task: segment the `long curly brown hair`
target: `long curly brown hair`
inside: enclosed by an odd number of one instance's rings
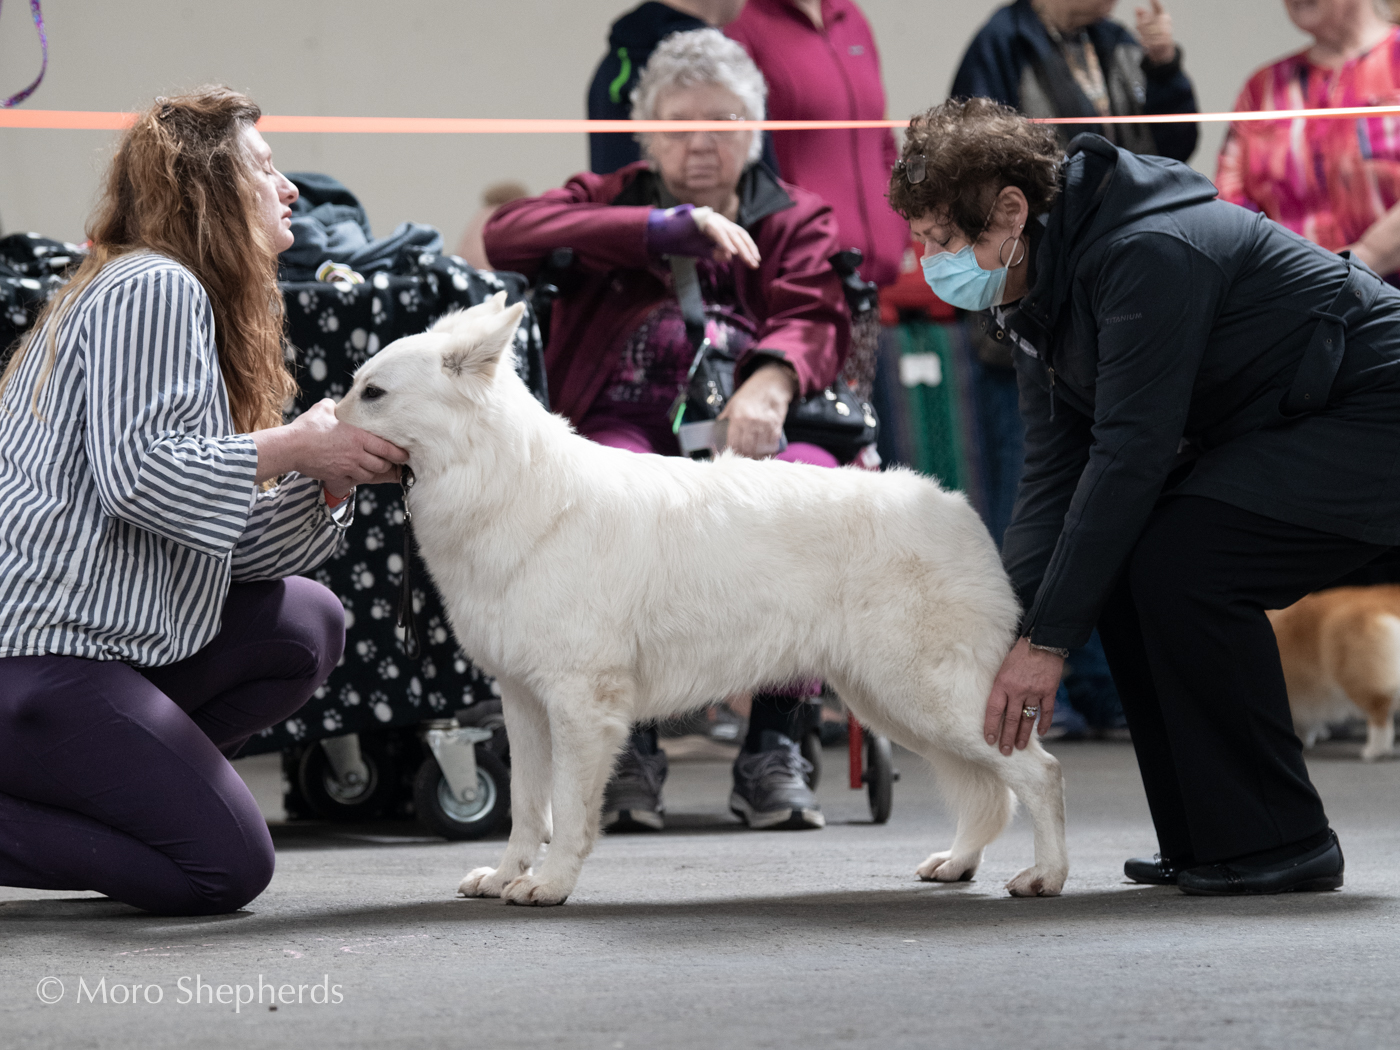
[[[218,357],[236,431],[249,432],[282,424],[284,406],[297,390],[284,356],[284,308],[277,284],[276,251],[258,216],[253,160],[241,136],[262,114],[250,98],[226,87],[213,86],[180,96],[157,99],[124,135],[109,169],[102,197],[87,226],[91,252],[70,281],[45,307],[28,338],[15,353],[0,379],[0,395],[43,331],[48,355],[30,405],[37,415],[39,395],[57,360],[57,328],[80,295],[109,261],[142,249],[174,259],[195,274],[211,300]]]

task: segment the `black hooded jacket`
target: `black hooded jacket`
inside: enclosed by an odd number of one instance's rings
[[[1015,341],[1021,413],[1026,423],[1026,461],[1002,555],[1026,610],[1022,631],[1040,644],[1073,648],[1085,642],[1155,503],[1167,493],[1209,497],[1275,519],[1376,544],[1400,545],[1400,294],[1365,268],[1301,238],[1257,213],[1218,200],[1211,182],[1176,161],[1130,153],[1093,134],[1074,139],[1063,171],[1063,192],[1041,225],[1033,224],[1031,290],[1003,318]]]

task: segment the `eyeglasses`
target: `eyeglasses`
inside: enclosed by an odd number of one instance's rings
[[[906,160],[897,161],[896,166],[904,175],[909,185],[915,185],[924,181],[927,174],[927,157],[923,154],[914,154]]]
[[[743,128],[733,130],[725,130],[667,131],[658,133],[660,138],[669,143],[680,143],[688,141],[695,134],[711,136],[716,143],[733,144],[744,132]],[[739,121],[748,119],[742,115],[730,113],[721,115],[695,118],[684,118],[708,121]]]

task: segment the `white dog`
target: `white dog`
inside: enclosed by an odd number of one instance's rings
[[[957,813],[952,848],[931,855],[916,871],[926,881],[970,880],[988,844],[1007,824],[1018,795],[1034,820],[1035,862],[1006,886],[1015,896],[1058,895],[1068,874],[1060,765],[1035,742],[1006,758],[983,740],[983,710],[995,673],[1014,639],[1019,609],[988,533],[964,498],[912,473],[827,469],[724,455],[709,463],[616,450],[584,439],[538,404],[511,368],[509,348],[524,307],[505,308],[503,292],[490,302],[443,318],[429,332],[397,341],[361,366],[336,415],[408,449],[416,479],[410,502],[416,538],[465,653],[499,681],[512,754],[513,829],[499,866],[468,872],[458,892],[544,906],[565,902],[599,833],[601,801],[617,753],[633,723],[675,715],[743,689],[817,675],[829,682],[860,721],[930,760]]]

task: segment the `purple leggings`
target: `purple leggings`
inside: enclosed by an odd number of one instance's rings
[[[226,600],[220,633],[195,655],[172,665],[141,670],[125,663],[56,656],[0,658],[0,885],[55,890],[92,890],[159,915],[215,914],[237,910],[262,892],[272,877],[275,849],[255,800],[227,760],[255,733],[282,720],[302,706],[338,662],[344,645],[343,607],[333,593],[306,578],[292,577],[280,581],[232,585]]]

